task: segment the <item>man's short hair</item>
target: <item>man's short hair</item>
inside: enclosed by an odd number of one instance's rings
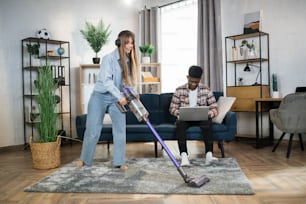
[[[189,70],[189,76],[193,78],[201,78],[203,71],[201,67],[200,66],[196,66],[194,65],[190,67]]]

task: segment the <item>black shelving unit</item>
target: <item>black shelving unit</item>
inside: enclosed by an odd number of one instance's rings
[[[256,33],[234,35],[225,37],[225,56],[226,60],[225,64],[226,66],[226,84],[228,96],[234,96],[237,98],[232,108],[233,111],[255,111],[254,98],[263,98],[270,97],[270,71],[269,48],[269,34],[261,31]],[[233,59],[231,56],[232,52],[232,47],[236,48],[239,53],[240,47],[243,40],[254,41],[257,46],[257,55],[252,57],[245,56],[244,58],[237,58]],[[251,73],[245,75],[254,77],[254,81],[247,80],[245,85],[238,84],[238,79],[243,71],[247,65],[253,66],[254,72],[257,74]]]
[[[66,41],[43,39],[32,37],[28,38],[22,39],[21,45],[22,55],[22,73],[23,95],[23,109],[24,137],[24,142],[25,148],[27,148],[31,137],[35,137],[39,134],[35,125],[39,122],[39,115],[37,103],[35,99],[36,92],[34,82],[37,78],[38,72],[41,66],[51,65],[54,80],[58,80],[59,86],[55,94],[60,98],[58,105],[57,103],[56,111],[59,115],[58,120],[58,129],[61,136],[72,137],[71,116],[71,89],[70,82],[71,84],[70,71],[70,43]],[[27,44],[31,45],[36,44],[40,45],[38,56],[34,56],[27,51]],[[60,54],[56,51],[60,48],[64,49],[64,53]]]

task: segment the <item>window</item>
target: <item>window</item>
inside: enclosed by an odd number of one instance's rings
[[[176,87],[183,84],[187,82],[186,76],[188,72],[189,66],[197,64],[197,0],[186,0],[166,6],[161,8],[161,51],[160,60],[162,63],[162,92],[174,92]]]

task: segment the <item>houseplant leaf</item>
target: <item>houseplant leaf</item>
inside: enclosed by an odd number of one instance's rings
[[[108,41],[109,37],[111,33],[110,29],[110,25],[106,26],[105,25],[101,19],[96,26],[88,22],[85,23],[85,29],[81,29],[80,31],[85,39],[86,39],[92,49],[96,54],[96,57],[98,57],[98,53],[102,48]]]

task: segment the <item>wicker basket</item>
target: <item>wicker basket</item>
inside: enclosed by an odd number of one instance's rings
[[[33,167],[36,169],[50,169],[54,168],[59,167],[61,163],[60,158],[61,158],[60,154],[60,150],[61,138],[59,137],[58,136],[57,141],[53,142],[43,143],[38,143],[32,142],[32,137],[31,139],[30,146],[32,155]]]

